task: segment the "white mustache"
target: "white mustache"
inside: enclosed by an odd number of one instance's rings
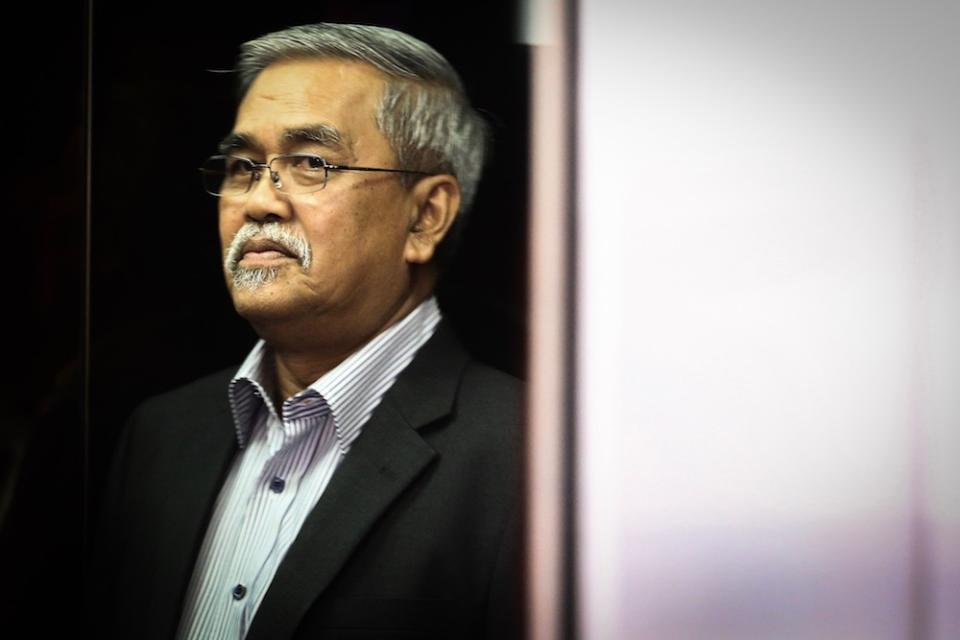
[[[275,222],[261,224],[254,222],[247,222],[235,235],[227,251],[224,261],[225,269],[233,275],[239,269],[238,264],[242,257],[244,245],[250,240],[258,236],[268,239],[280,245],[296,258],[302,268],[308,269],[312,259],[312,253],[309,243],[301,236]]]

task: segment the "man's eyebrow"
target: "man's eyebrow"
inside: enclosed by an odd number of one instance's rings
[[[309,143],[316,144],[340,151],[348,151],[351,145],[340,131],[330,124],[322,123],[286,129],[282,136],[282,143],[286,146],[293,146],[299,143]]]
[[[218,145],[219,152],[222,154],[228,154],[232,151],[235,151],[240,149],[259,150],[260,146],[253,137],[243,133],[236,132],[232,132],[225,137]]]
[[[281,136],[280,142],[283,147],[287,148],[306,143],[316,144],[327,147],[336,151],[350,151],[351,147],[344,134],[330,124],[321,123],[285,129]],[[247,150],[258,151],[262,150],[262,146],[254,136],[240,132],[231,132],[218,144],[219,152],[226,155],[238,150]]]

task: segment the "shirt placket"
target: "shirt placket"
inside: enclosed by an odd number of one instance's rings
[[[249,493],[250,497],[245,506],[234,558],[233,569],[230,574],[233,581],[234,617],[242,635],[254,612],[254,604],[257,600],[258,578],[273,551],[278,533],[278,524],[296,494],[296,483],[285,483],[284,490],[279,492],[271,490],[271,480],[278,475],[292,475],[285,470],[285,460],[289,455],[293,436],[272,412],[268,418],[263,439],[250,443],[252,447],[261,448],[255,459],[262,460],[260,467],[252,476],[256,485]]]
[[[317,398],[310,396],[284,404],[282,422],[268,436],[268,446],[271,453],[259,475],[254,493],[257,497],[251,504],[246,517],[260,524],[256,560],[246,567],[245,575],[249,577],[250,594],[246,599],[240,623],[241,629],[245,630],[263,596],[278,560],[278,546],[292,510],[304,476],[316,453],[317,435],[314,431],[322,420],[315,415],[323,411],[322,399],[317,406]],[[289,418],[291,414],[301,415],[296,419]],[[304,415],[305,407],[312,415]],[[318,408],[318,413],[313,411],[314,406]]]

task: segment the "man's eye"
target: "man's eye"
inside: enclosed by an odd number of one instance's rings
[[[225,173],[229,176],[248,176],[253,170],[253,164],[248,160],[241,158],[228,158],[226,161]]]
[[[324,160],[321,157],[309,155],[291,157],[291,164],[293,168],[303,171],[318,172],[324,170],[325,164]]]

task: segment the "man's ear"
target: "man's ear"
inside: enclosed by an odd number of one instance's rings
[[[434,257],[437,248],[450,229],[459,211],[461,194],[458,180],[453,175],[442,174],[422,178],[412,188],[413,201],[416,208],[412,212],[404,256],[408,263],[426,264]]]

